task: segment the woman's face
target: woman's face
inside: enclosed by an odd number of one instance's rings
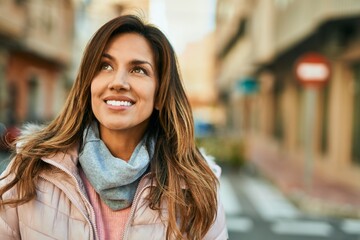
[[[119,133],[125,133],[140,140],[146,129],[155,104],[155,95],[158,84],[156,68],[154,60],[154,55],[150,45],[144,37],[135,33],[124,33],[113,38],[109,42],[102,56],[101,64],[97,74],[91,84],[91,98],[92,110],[99,123],[100,134],[103,139],[106,134]]]

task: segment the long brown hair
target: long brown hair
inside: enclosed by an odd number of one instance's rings
[[[15,186],[19,194],[17,199],[1,200],[0,205],[11,204],[15,205],[25,203],[33,199],[36,194],[36,179],[41,171],[49,167],[41,158],[60,152],[65,152],[76,144],[81,144],[83,131],[92,121],[96,120],[91,110],[90,85],[98,70],[102,54],[109,40],[116,35],[124,33],[134,32],[143,35],[151,45],[155,58],[159,82],[159,89],[156,98],[158,109],[153,112],[148,130],[149,134],[156,138],[156,143],[154,156],[151,162],[151,170],[155,187],[151,188],[149,198],[149,206],[154,209],[160,209],[160,205],[165,199],[169,213],[167,238],[181,239],[185,236],[190,239],[202,239],[216,218],[217,202],[216,191],[218,181],[195,145],[192,112],[180,78],[176,56],[171,45],[163,33],[157,28],[144,22],[135,16],[128,15],[118,17],[103,25],[95,34],[86,48],[77,77],[63,109],[57,117],[45,127],[35,133],[23,137],[19,140],[23,143],[15,156],[10,170],[16,177],[0,190],[0,196]]]

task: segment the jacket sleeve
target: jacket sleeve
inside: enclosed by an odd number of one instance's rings
[[[1,240],[19,240],[21,239],[18,231],[18,221],[17,212],[16,208],[6,206],[0,209],[0,232]]]
[[[217,199],[218,203],[217,212],[216,218],[213,224],[207,234],[205,235],[204,240],[225,240],[229,238],[226,224],[226,220],[225,213],[221,199],[219,189],[217,189]],[[212,156],[206,154],[204,150],[201,151],[205,159],[214,173],[218,179],[220,179],[221,173],[221,167],[217,165]]]
[[[1,240],[20,240],[21,238],[19,232],[19,223],[18,219],[17,208],[16,207],[12,207],[8,205],[4,205],[6,206],[0,206],[0,232]],[[14,189],[11,189],[2,196],[3,199],[9,199],[14,193]],[[10,180],[11,176],[7,176],[6,178],[1,180],[0,183],[0,188],[1,188]],[[0,176],[0,177],[4,177],[8,173],[11,163],[10,161],[10,163],[5,170]]]

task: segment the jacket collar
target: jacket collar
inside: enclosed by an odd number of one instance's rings
[[[69,171],[72,175],[78,175],[78,152],[79,154],[78,149],[79,149],[78,144],[75,144],[74,146],[70,148],[65,152],[59,152],[53,155],[47,157],[43,157],[42,159],[43,161],[55,166],[59,167],[64,168]]]

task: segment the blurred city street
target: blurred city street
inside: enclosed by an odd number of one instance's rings
[[[221,194],[227,218],[227,223],[230,239],[273,240],[287,239],[290,240],[301,240],[305,239],[309,240],[322,239],[340,240],[344,239],[349,240],[356,240],[360,239],[360,220],[342,218],[318,216],[310,215],[300,210],[276,188],[267,180],[249,171],[236,171],[224,170],[221,180]]]

